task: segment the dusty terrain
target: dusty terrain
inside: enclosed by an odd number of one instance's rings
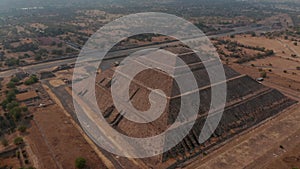
[[[35,110],[34,119],[32,123],[32,127],[30,128],[28,137],[26,137],[29,143],[29,145],[32,151],[37,158],[39,168],[47,168],[51,169],[58,168],[75,168],[75,159],[78,157],[83,157],[87,159],[87,165],[91,168],[105,168],[102,162],[97,155],[82,136],[79,132],[73,125],[70,121],[68,117],[64,114],[62,109],[57,105],[52,105],[45,108],[38,108]]]

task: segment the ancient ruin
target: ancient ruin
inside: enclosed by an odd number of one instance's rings
[[[177,166],[186,161],[196,156],[204,155],[221,143],[250,128],[279,113],[296,102],[288,98],[275,89],[268,88],[246,75],[241,75],[226,65],[223,65],[225,70],[227,81],[227,96],[226,107],[221,122],[209,140],[202,144],[198,143],[198,138],[210,107],[211,95],[211,87],[206,70],[201,61],[192,53],[187,48],[181,47],[167,47],[166,50],[179,54],[180,58],[188,64],[194,75],[198,84],[200,97],[200,106],[197,120],[189,134],[176,146],[169,151],[159,156],[152,158],[142,159],[151,167],[158,168]],[[156,135],[166,130],[176,119],[180,108],[180,93],[177,85],[170,76],[160,70],[152,69],[147,70],[140,73],[135,77],[130,86],[130,100],[136,109],[143,111],[148,110],[150,105],[148,99],[149,89],[160,89],[164,91],[168,99],[167,108],[161,116],[156,120],[150,123],[144,124],[135,123],[123,117],[121,112],[116,109],[112,100],[110,90],[112,83],[112,77],[114,73],[115,67],[101,72],[97,77],[96,91],[98,104],[103,113],[103,115],[107,122],[118,131],[129,136],[134,137],[142,138]],[[215,59],[207,60],[210,66],[214,66]],[[186,72],[181,72],[180,75],[184,76]]]

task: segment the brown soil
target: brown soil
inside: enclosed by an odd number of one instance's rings
[[[64,115],[63,110],[56,105],[52,105],[45,108],[39,108],[33,111],[35,112],[34,121],[32,122],[32,126],[29,130],[29,134],[27,138],[30,146],[33,152],[38,159],[40,168],[47,168],[51,169],[56,168],[75,168],[75,159],[78,157],[84,157],[87,161],[87,165],[91,168],[97,169],[101,168],[106,168],[102,162],[93,150],[79,132],[72,124],[69,119],[69,118]]]

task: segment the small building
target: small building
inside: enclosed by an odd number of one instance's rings
[[[29,91],[24,93],[18,94],[16,95],[16,99],[18,102],[26,104],[28,106],[33,104],[34,102],[35,101],[39,99],[39,98],[38,94],[34,91]]]

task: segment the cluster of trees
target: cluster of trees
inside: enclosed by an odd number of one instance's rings
[[[247,56],[242,57],[235,62],[241,64],[244,63],[258,59],[260,59],[271,56],[275,53],[274,52],[273,50],[268,50],[264,53],[259,53],[253,56],[251,56],[245,57]]]
[[[23,117],[24,113],[28,112],[28,108],[26,106],[22,106],[18,103],[16,99],[16,93],[17,95],[18,91],[16,88],[16,83],[19,83],[19,79],[15,77],[14,76],[6,86],[10,89],[6,91],[6,96],[4,100],[1,103],[2,108],[5,112],[3,116],[0,116],[0,136],[5,133],[9,132],[13,132],[17,128],[19,132],[24,133],[22,132],[26,132],[26,128],[27,129],[25,125],[24,120],[22,120],[22,115]]]
[[[34,51],[38,49],[38,45],[33,43],[26,43],[22,44],[18,45],[20,46],[14,47],[10,46],[9,49],[13,52],[21,52]]]
[[[274,55],[274,51],[272,50],[267,50],[263,47],[256,46],[256,47],[245,45],[237,42],[233,42],[229,40],[219,40],[217,44],[217,45],[221,45],[224,44],[226,49],[231,52],[233,52],[229,55],[227,55],[222,51],[220,51],[220,54],[224,55],[225,57],[240,58],[235,62],[238,63],[243,63],[251,61],[256,59],[260,59]],[[245,56],[245,54],[241,53],[241,48],[244,48],[259,51],[259,53],[258,53],[253,56]]]
[[[36,54],[34,58],[37,62],[38,61],[42,60],[43,55],[44,56],[48,56],[46,55],[50,52],[46,49],[40,49],[34,54]]]
[[[21,107],[17,101],[15,99],[15,93],[12,89],[11,91],[9,91],[6,98],[1,104],[3,109],[7,111],[8,111],[8,116],[13,118],[16,122],[20,120],[22,116],[22,112],[27,112],[27,107]]]
[[[225,40],[221,39],[223,40],[219,40],[218,43],[218,45],[227,45],[224,47],[230,51],[234,52],[237,51],[237,47],[240,47],[249,49],[258,51],[263,52],[265,52],[266,49],[263,47],[255,46],[251,46],[242,44],[235,41]]]
[[[8,111],[8,116],[13,118],[15,122],[16,121],[19,121],[22,115],[22,112],[27,112],[27,107],[20,107],[19,103],[16,100],[16,94],[18,91],[15,86],[15,83],[19,83],[17,82],[20,80],[15,77],[10,80],[10,81],[7,85],[8,89],[9,88],[11,89],[7,91],[5,100],[2,101],[1,105],[3,109],[4,110]]]
[[[18,66],[20,64],[20,60],[15,58],[9,58],[5,60],[5,65],[10,66],[8,67],[14,66]]]

